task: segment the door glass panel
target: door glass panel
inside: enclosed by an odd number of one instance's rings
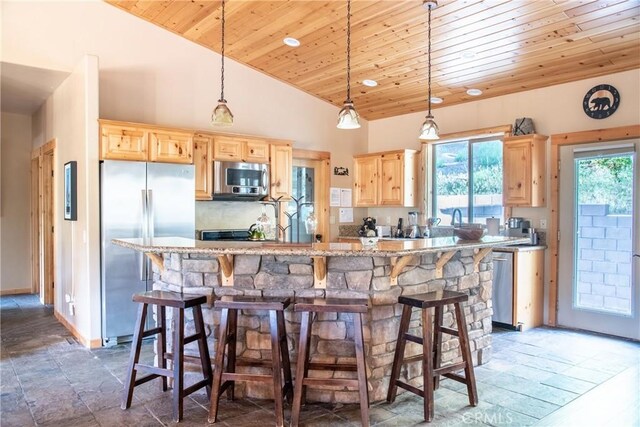
[[[305,222],[309,216],[314,210],[315,172],[313,168],[301,166],[293,166],[292,183],[294,200],[289,202],[286,213],[291,227],[291,241],[294,242],[308,243],[314,241],[314,233],[307,232],[307,227],[305,227]]]
[[[634,154],[605,155],[575,158],[576,201],[575,218],[575,234],[573,303],[576,308],[629,316],[633,314],[632,290],[633,194],[633,168]]]
[[[454,209],[459,208],[462,213],[462,222],[469,222],[468,212],[469,198],[469,165],[468,161],[469,153],[467,141],[455,143],[439,144],[434,147],[435,169],[434,179],[435,179],[434,187],[435,191],[434,204],[434,216],[441,218],[443,226],[451,223],[452,215]]]

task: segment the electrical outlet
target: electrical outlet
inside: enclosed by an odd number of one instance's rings
[[[547,228],[547,219],[540,219],[539,224],[540,222],[540,228],[545,229]]]

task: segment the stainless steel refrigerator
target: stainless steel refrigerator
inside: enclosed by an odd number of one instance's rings
[[[102,333],[103,345],[108,346],[129,340],[133,332],[138,305],[132,302],[132,294],[152,289],[153,275],[150,261],[143,254],[111,244],[112,238],[144,238],[174,236],[193,238],[195,231],[195,191],[194,166],[163,163],[151,163],[109,160],[102,162],[100,167],[101,181],[100,195],[101,209],[101,282],[102,314]]]

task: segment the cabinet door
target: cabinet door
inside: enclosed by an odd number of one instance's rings
[[[392,154],[390,155],[382,155],[380,159],[380,166],[379,170],[380,176],[380,188],[379,205],[402,206],[404,203],[403,197],[404,193],[404,156],[401,154]]]
[[[283,197],[283,199],[290,199],[292,191],[292,147],[285,145],[271,145],[270,150],[270,156],[271,160],[270,165],[270,178],[271,182],[270,195],[273,198]]]
[[[193,135],[188,133],[167,131],[151,131],[149,143],[149,161],[153,162],[172,163],[180,163],[189,164],[193,163]]]
[[[221,160],[241,162],[243,158],[243,146],[245,141],[239,139],[227,137],[215,137],[214,142],[214,148],[213,155],[215,160]]]
[[[372,156],[370,157],[360,157],[354,159],[354,207],[375,206],[378,201],[378,172],[379,156]]]
[[[532,154],[531,143],[527,141],[519,142],[505,142],[503,151],[504,173],[503,196],[505,205],[531,205],[531,174]]]
[[[269,163],[269,144],[265,142],[255,141],[246,141],[245,148],[245,154],[243,158],[246,162],[259,163]]]
[[[116,160],[147,161],[147,156],[148,134],[147,130],[133,127],[106,125],[101,126],[100,153],[100,159],[105,160],[109,159]]]
[[[193,154],[195,170],[195,192],[196,200],[212,200],[212,183],[213,165],[212,154],[213,138],[209,136],[196,134],[193,138]]]
[[[514,316],[516,323],[523,331],[543,324],[544,286],[543,276],[544,260],[544,250],[537,250],[535,251],[520,251],[515,253],[514,262]]]

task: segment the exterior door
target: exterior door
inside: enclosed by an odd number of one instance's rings
[[[640,180],[636,154],[640,148],[640,142],[614,143],[562,147],[560,153],[560,219],[558,325],[636,339],[640,339],[640,295],[638,282],[640,275],[638,252],[640,252],[638,218],[640,211],[638,192]]]

